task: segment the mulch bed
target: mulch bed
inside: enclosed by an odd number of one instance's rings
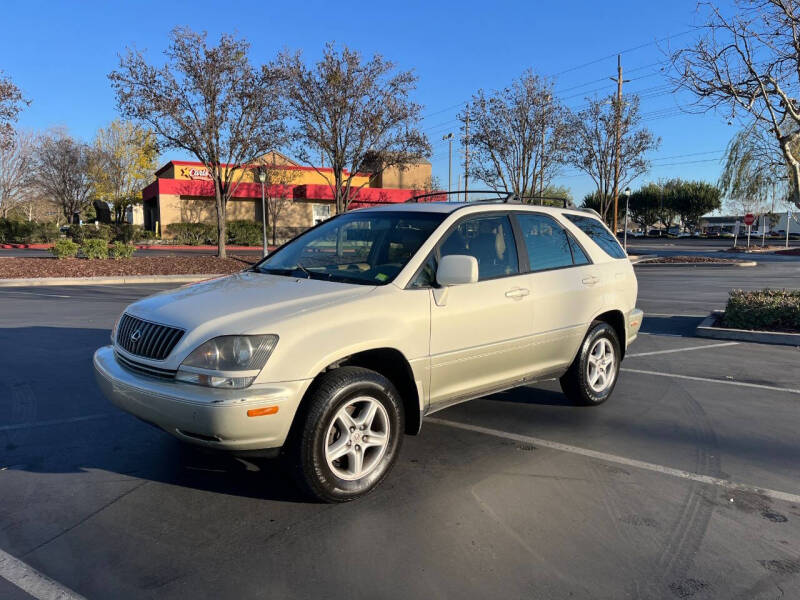
[[[233,256],[223,259],[211,256],[166,256],[164,257],[136,257],[121,260],[103,259],[90,260],[81,258],[57,259],[53,257],[12,257],[0,259],[0,279],[55,277],[79,277],[192,274],[226,274],[238,272],[257,261],[258,257]]]
[[[776,254],[785,255],[800,256],[800,248],[792,248],[788,249],[784,249],[778,250],[775,252]]]
[[[666,256],[642,260],[641,263],[670,264],[706,263],[740,263],[745,261],[737,259],[718,257],[692,256]]]

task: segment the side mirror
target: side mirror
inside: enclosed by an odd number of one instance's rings
[[[478,263],[476,257],[465,255],[448,255],[441,258],[436,275],[437,283],[442,286],[447,286],[474,283],[478,281]]]

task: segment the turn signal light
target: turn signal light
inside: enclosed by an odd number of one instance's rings
[[[275,414],[279,411],[279,406],[270,406],[247,410],[247,417],[255,417]]]

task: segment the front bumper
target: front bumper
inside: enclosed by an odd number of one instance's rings
[[[626,323],[626,347],[636,339],[643,320],[644,314],[642,310],[637,308],[634,308],[628,313]]]
[[[103,393],[118,407],[186,442],[221,450],[246,451],[280,447],[284,443],[300,400],[311,380],[294,381],[252,386],[241,390],[222,390],[136,374],[122,367],[115,358],[113,348],[108,346],[96,350],[93,360],[96,380]],[[278,413],[249,418],[247,410],[278,405]]]

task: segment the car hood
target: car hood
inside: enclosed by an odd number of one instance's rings
[[[376,288],[371,286],[248,272],[241,273],[191,284],[145,298],[129,306],[126,312],[143,319],[183,328],[189,331],[199,329],[216,331],[220,334],[258,333],[284,318],[297,316],[334,303],[344,302],[369,293]]]

